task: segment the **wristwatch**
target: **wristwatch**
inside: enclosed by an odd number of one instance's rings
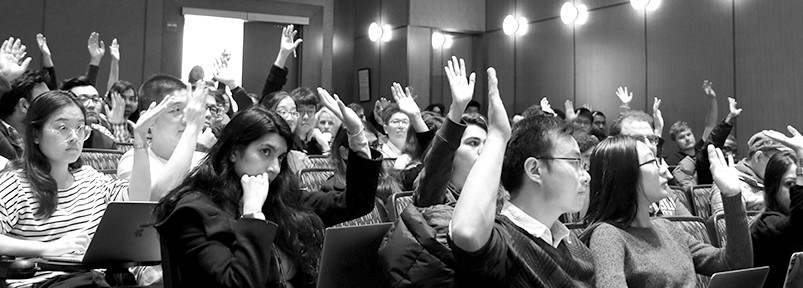
[[[261,220],[266,221],[266,217],[265,217],[264,213],[260,212],[252,212],[254,213],[249,213],[241,215],[241,218],[257,219]]]

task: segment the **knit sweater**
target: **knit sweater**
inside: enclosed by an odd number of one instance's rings
[[[718,272],[752,267],[753,261],[752,247],[747,225],[746,216],[740,200],[740,195],[728,197],[723,197],[726,213],[726,232],[729,240],[727,247],[718,248],[697,240],[682,229],[676,227],[666,219],[652,218],[652,227],[646,228],[629,227],[619,228],[607,223],[601,224],[594,229],[590,241],[590,248],[596,264],[596,287],[697,287],[696,274],[711,275]]]
[[[485,246],[474,252],[466,252],[455,245],[449,237],[449,241],[457,267],[455,277],[456,287],[591,287],[594,280],[594,263],[589,249],[572,233],[560,243],[557,248],[534,236],[517,226],[505,216],[498,215],[491,235]]]
[[[800,219],[803,215],[803,187],[795,185],[790,188],[790,214],[786,215],[780,212],[767,210],[763,212],[751,228],[751,232],[756,266],[770,266],[770,271],[763,287],[783,287],[788,265],[791,255],[796,252],[803,251],[803,226]]]

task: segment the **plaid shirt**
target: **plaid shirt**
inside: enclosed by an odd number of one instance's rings
[[[20,147],[23,147],[22,142],[23,144],[23,139],[22,137],[15,128],[6,122],[2,120],[0,120],[7,130],[9,134],[9,140],[13,142],[11,143]]]

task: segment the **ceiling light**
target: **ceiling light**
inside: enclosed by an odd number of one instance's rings
[[[507,15],[504,20],[503,23],[503,30],[506,35],[511,35],[516,32],[519,26],[518,22],[513,15]]]
[[[376,22],[372,22],[369,27],[368,32],[369,39],[373,42],[375,42],[380,39],[381,36],[382,38],[382,29]]]

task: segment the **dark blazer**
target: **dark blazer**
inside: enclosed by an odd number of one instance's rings
[[[0,122],[0,156],[1,156],[9,160],[14,160],[22,156],[23,151],[23,147],[19,145],[14,144],[11,139],[8,129]]]
[[[274,222],[240,218],[223,210],[203,193],[190,193],[182,198],[168,217],[155,225],[169,252],[172,269],[178,269],[177,274],[181,279],[182,287],[281,287],[276,256],[272,254],[273,241],[276,236],[277,226]],[[372,149],[372,159],[366,159],[351,151],[349,156],[347,182],[349,190],[325,193],[318,191],[308,192],[303,195],[304,203],[309,206],[327,227],[360,217],[372,211],[374,207],[374,200],[381,163],[381,153]],[[296,287],[315,287],[316,275],[308,275],[299,270],[295,277],[289,281]]]

